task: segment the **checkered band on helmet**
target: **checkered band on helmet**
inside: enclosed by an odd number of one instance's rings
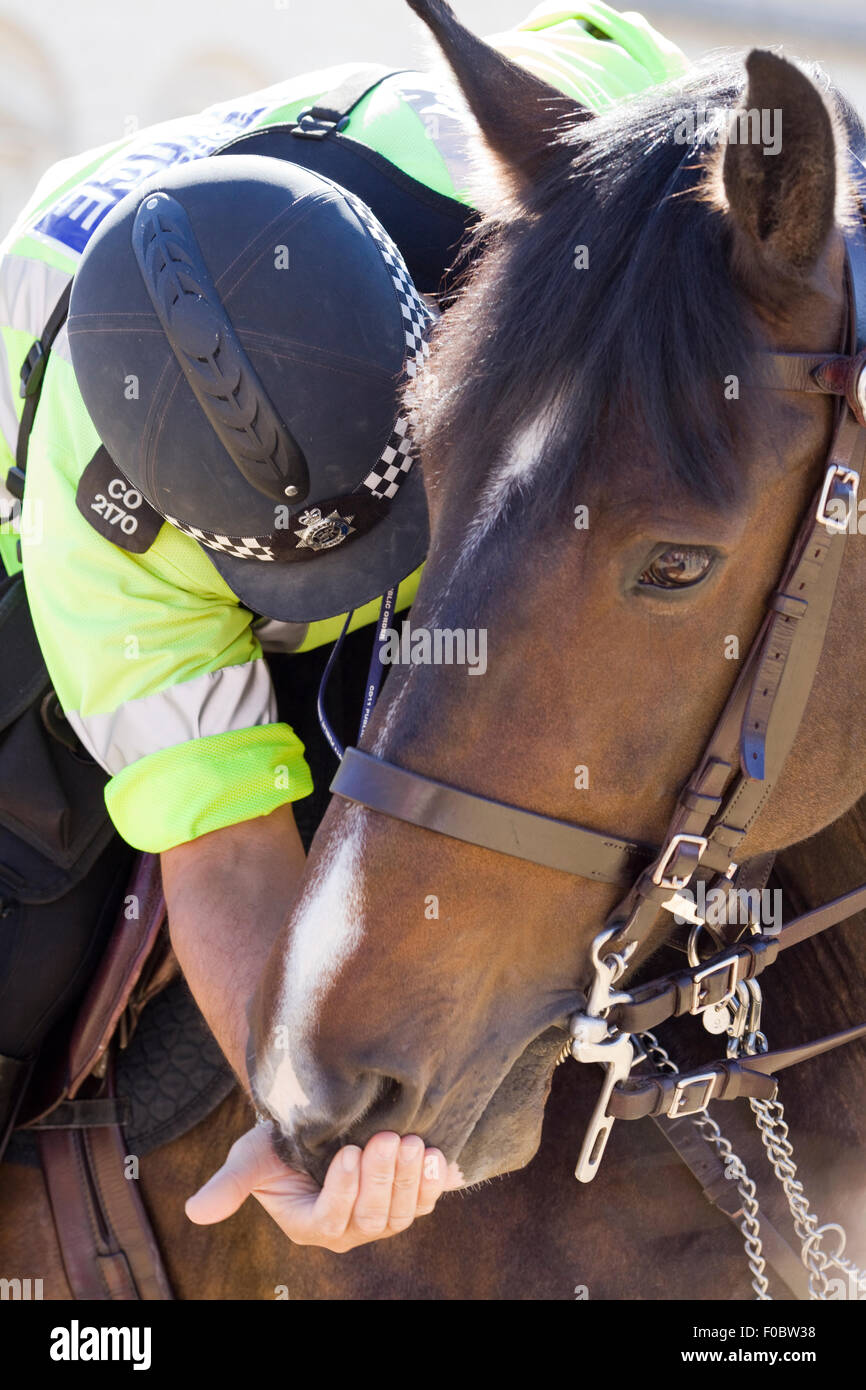
[[[368,206],[348,190],[341,190],[345,199],[378,247],[395,288],[403,319],[406,347],[405,376],[414,379],[430,352],[425,334],[433,316],[417,290],[398,247]],[[399,416],[396,421],[390,436],[376,464],[355,490],[365,489],[378,499],[393,500],[411,469],[414,459],[408,416]],[[276,553],[272,536],[244,537],[215,533],[166,515],[164,520],[208,549],[222,552],[235,558],[275,561],[282,557]]]
[[[429,353],[429,348],[424,336],[432,317],[430,311],[418,293],[401,253],[391,237],[366,204],[349,191],[343,190],[344,198],[376,243],[385,262],[395,288],[403,317],[407,350],[406,375],[413,378]]]
[[[171,526],[194,539],[207,548],[225,553],[239,559],[256,559],[262,561],[274,561],[276,556],[270,542],[270,536],[256,537],[232,537],[218,533],[214,533],[188,524],[165,513],[165,519]]]
[[[405,370],[408,379],[413,379],[429,354],[425,333],[432,319],[432,315],[417,290],[396,244],[366,204],[346,190],[343,195],[379,248],[392,279],[402,311],[407,351]],[[401,416],[397,420],[391,435],[375,467],[363,480],[361,485],[378,497],[393,499],[414,462],[408,417]]]

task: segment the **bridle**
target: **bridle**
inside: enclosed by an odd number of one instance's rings
[[[848,313],[843,348],[838,354],[763,353],[758,387],[827,394],[837,397],[834,433],[822,476],[804,516],[754,642],[700,760],[679,795],[661,847],[653,847],[538,814],[445,784],[350,746],[346,749],[330,790],[346,800],[397,819],[499,853],[586,878],[621,885],[626,891],[592,945],[593,976],[583,1009],[570,1020],[569,1054],[581,1062],[601,1062],[607,1074],[577,1162],[577,1177],[588,1182],[597,1171],[613,1120],[657,1116],[676,1117],[703,1112],[710,1101],[744,1097],[772,1102],[777,1092],[776,1072],[865,1035],[866,1023],[784,1051],[729,1056],[696,1072],[630,1078],[637,1036],[678,1015],[704,1015],[734,1001],[745,983],[756,979],[783,951],[866,909],[866,884],[768,931],[752,921],[750,937],[727,942],[708,958],[627,991],[614,988],[654,927],[661,908],[689,920],[696,938],[706,922],[683,891],[699,874],[710,887],[737,888],[757,873],[765,883],[773,856],[739,865],[734,856],[775,786],[801,724],[822,652],[849,526],[857,516],[857,492],[866,446],[866,168],[852,152],[855,191],[861,211],[856,226],[845,232]]]

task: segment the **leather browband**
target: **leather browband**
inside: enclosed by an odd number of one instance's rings
[[[815,354],[803,353],[767,352],[763,357],[756,383],[760,389],[781,390],[803,393],[826,394],[826,389],[817,375],[838,359],[838,354],[830,353]]]
[[[855,355],[825,354],[765,353],[757,382],[763,389],[784,390],[837,396],[845,399],[858,425],[866,427],[866,349]]]
[[[490,850],[578,876],[627,886],[655,858],[657,851],[648,846],[618,838],[470,793],[387,762],[349,746],[329,789],[335,794],[395,818]]]

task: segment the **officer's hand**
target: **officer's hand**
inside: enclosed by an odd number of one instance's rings
[[[333,1157],[321,1190],[313,1179],[286,1166],[275,1154],[270,1141],[270,1126],[260,1124],[234,1143],[223,1166],[186,1204],[187,1217],[197,1224],[211,1224],[230,1217],[252,1194],[291,1240],[298,1244],[320,1246],[340,1254],[359,1245],[397,1234],[410,1226],[416,1217],[430,1213],[443,1190],[461,1185],[457,1165],[447,1165],[439,1149],[426,1149],[420,1138],[383,1132],[370,1139],[362,1152],[357,1146],[346,1146]]]

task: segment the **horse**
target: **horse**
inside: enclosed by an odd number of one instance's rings
[[[412,776],[412,788],[452,788],[631,842],[661,845],[677,797],[734,685],[739,654],[747,654],[832,440],[836,409],[825,397],[758,386],[762,353],[836,353],[848,317],[841,229],[856,214],[846,143],[862,142],[862,130],[845,101],[786,59],[758,50],[741,59],[713,59],[667,90],[652,91],[595,119],[518,74],[463,28],[445,3],[411,3],[442,46],[494,161],[499,191],[479,232],[485,252],[440,330],[413,400],[432,525],[430,554],[411,619],[415,630],[487,633],[487,679],[455,664],[410,663],[392,672],[360,750]],[[532,1219],[517,1170],[538,1172],[544,1108],[569,1024],[590,984],[590,946],[618,900],[610,885],[483,847],[473,835],[434,833],[426,819],[349,792],[334,798],[316,838],[301,894],[277,943],[253,1010],[256,1101],[285,1157],[318,1178],[336,1149],[384,1129],[421,1133],[460,1166],[466,1190],[510,1173],[498,1189],[499,1229],[514,1204],[525,1245],[505,1258],[488,1230],[468,1279],[514,1290],[505,1268],[526,1269]],[[861,545],[848,547],[816,681],[779,782],[748,826],[742,857],[765,856],[804,842],[850,813],[864,795],[862,662],[844,615],[855,612],[865,580]],[[677,1224],[683,1207],[657,1188],[636,1205],[629,1187],[669,1180],[669,1165],[624,1158],[631,1140],[615,1131],[606,1184],[571,1193],[569,1219],[557,1201],[557,1232],[593,1287],[614,1295],[639,1286],[607,1273],[616,1230],[627,1236],[642,1296],[712,1296],[719,1268]],[[824,1179],[865,1238],[856,1147],[856,1050],[784,1080]],[[843,1013],[863,960],[857,933],[851,926],[784,969],[784,1007],[767,1005],[774,1042],[787,1040],[791,1023],[828,1002],[814,981],[832,977],[832,1003]],[[733,112],[774,112],[785,132],[776,154],[733,134],[713,141],[707,117],[697,140],[680,139],[684,112]],[[435,1234],[412,1232],[402,1244],[409,1289],[425,1286]],[[564,1076],[553,1088],[548,1124],[568,1092],[576,1121],[596,1080]],[[629,967],[642,970],[668,937],[670,917],[656,909],[656,927]],[[432,1223],[452,1254],[477,1247],[446,1228],[441,1206]],[[355,1254],[366,1276],[391,1255]],[[539,1261],[550,1266],[549,1242],[539,1240]],[[847,971],[828,967],[838,949]]]
[[[675,799],[736,679],[739,651],[747,652],[831,439],[834,412],[825,396],[744,389],[761,350],[836,351],[844,318],[842,229],[854,214],[844,147],[861,133],[842,97],[788,61],[759,52],[740,58],[706,61],[674,89],[657,89],[592,119],[471,35],[440,0],[409,0],[440,42],[483,137],[490,199],[478,233],[478,262],[439,327],[412,401],[432,528],[431,551],[411,618],[414,629],[487,632],[486,679],[456,665],[418,664],[391,670],[360,747],[411,771],[608,834],[659,844]],[[256,1105],[285,1157],[320,1179],[334,1150],[385,1128],[418,1132],[459,1163],[465,1184],[402,1235],[340,1255],[291,1245],[252,1202],[220,1227],[189,1227],[181,1205],[249,1122],[249,1103],[238,1090],[187,1135],[142,1160],[140,1183],[177,1296],[189,1298],[379,1299],[743,1299],[752,1291],[740,1234],[650,1123],[616,1123],[594,1182],[575,1183],[574,1160],[600,1087],[597,1069],[559,1062],[590,977],[590,948],[616,899],[615,889],[439,835],[334,797],[313,843],[303,886],[251,1007]],[[866,585],[862,546],[850,541],[810,702],[782,777],[747,838],[748,857],[777,852],[775,880],[794,913],[856,881],[866,827],[866,719],[860,657],[848,626]],[[864,1256],[862,1043],[789,1072],[782,1087],[794,1144],[813,1204],[848,1224],[849,1255]],[[767,977],[764,1028],[776,1047],[862,1018],[863,920],[859,917],[781,957]],[[1,1170],[2,1267],[44,1277],[46,1297],[69,1297],[37,1171]],[[746,144],[679,144],[683,110],[734,110],[781,111],[785,137],[772,165]],[[761,1210],[781,1229],[786,1214],[747,1111],[715,1103],[711,1109],[761,1191]],[[692,1019],[660,1028],[659,1040],[684,1068],[718,1046]],[[628,964],[637,973],[667,957],[670,917],[662,913],[646,950]]]

